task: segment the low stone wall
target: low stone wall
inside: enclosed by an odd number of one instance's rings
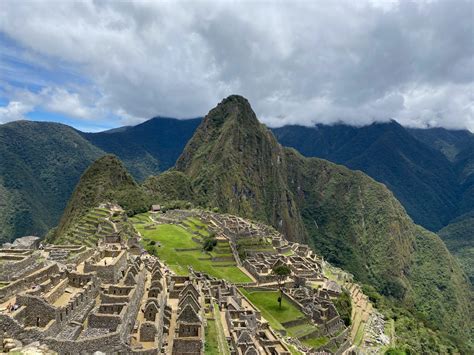
[[[40,283],[50,276],[59,272],[58,264],[54,264],[43,268],[23,278],[13,282],[6,286],[0,289],[0,301],[5,301],[9,297],[29,287],[34,284]]]
[[[117,314],[108,314],[94,313],[89,315],[88,319],[88,323],[89,327],[96,328],[103,328],[108,329],[115,332],[121,323],[122,319],[122,314],[115,315]]]
[[[309,322],[310,321],[306,318],[301,318],[299,319],[298,319],[281,323],[283,327],[288,328],[288,327],[292,327],[304,324]]]
[[[70,258],[67,260],[68,264],[74,264],[76,265],[81,263],[90,258],[96,251],[95,249],[87,249],[85,250],[80,252],[74,255]]]
[[[68,279],[63,279],[56,285],[53,288],[50,292],[45,298],[46,301],[51,304],[55,302],[64,292],[68,285],[69,284]]]
[[[21,271],[27,269],[27,267],[31,265],[36,262],[37,255],[33,254],[25,256],[21,255],[15,256],[11,255],[1,255],[0,258],[1,263],[0,264],[0,281],[9,281],[13,280],[12,276],[17,275],[21,276]]]
[[[108,354],[127,351],[126,349],[120,340],[120,336],[118,332],[114,332],[106,335],[82,339],[80,338],[74,341],[72,340],[60,340],[53,338],[47,338],[44,342],[52,349],[61,355],[72,354],[91,354],[99,350],[99,349],[108,353]]]

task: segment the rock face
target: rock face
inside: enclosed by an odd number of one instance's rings
[[[176,169],[189,177],[195,194],[201,198],[201,203],[214,207],[218,206],[221,211],[256,219],[271,224],[291,240],[308,242],[332,262],[347,269],[362,281],[374,285],[381,293],[399,300],[442,328],[452,331],[454,325],[468,333],[470,325],[465,315],[469,313],[469,286],[458,265],[437,236],[414,224],[401,205],[387,188],[361,172],[353,171],[321,159],[304,157],[292,149],[281,147],[270,131],[258,121],[247,100],[239,96],[230,96],[224,100],[206,116],[176,163]]]

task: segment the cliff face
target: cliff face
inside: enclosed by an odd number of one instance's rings
[[[201,198],[201,203],[219,207],[221,211],[235,214],[269,223],[282,232],[290,239],[309,243],[330,261],[350,271],[361,281],[375,286],[378,291],[399,301],[435,324],[456,324],[465,334],[469,333],[470,324],[464,315],[469,313],[469,286],[458,265],[437,236],[414,224],[400,203],[386,187],[359,171],[354,171],[321,159],[304,157],[292,149],[281,147],[270,131],[258,121],[247,100],[238,96],[231,96],[223,101],[206,116],[175,165],[177,169],[188,176],[195,194]]]

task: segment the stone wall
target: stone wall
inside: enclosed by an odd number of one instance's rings
[[[84,265],[84,272],[87,273],[92,272],[96,272],[98,277],[105,283],[117,283],[122,277],[122,270],[124,273],[127,266],[127,252],[122,250],[117,256],[105,254],[100,256],[96,261],[100,261],[100,257],[106,257],[111,256],[116,258],[113,263],[106,265],[99,265],[94,261],[89,262],[87,260]]]
[[[157,327],[154,322],[145,321],[140,325],[139,336],[140,341],[147,342],[151,342],[155,341],[155,336],[157,335],[158,331]]]
[[[104,328],[109,330],[113,332],[117,330],[117,329],[121,323],[122,319],[122,314],[111,314],[95,313],[91,313],[88,318],[88,323],[89,327],[94,328]]]
[[[51,276],[59,272],[59,268],[57,264],[53,264],[45,267],[25,277],[13,282],[6,286],[0,289],[0,301],[5,301],[9,297],[25,289],[30,287],[34,284],[40,283]]]
[[[17,279],[23,275],[22,271],[30,268],[27,268],[37,262],[38,254],[31,254],[29,255],[0,255],[0,281],[11,281]]]

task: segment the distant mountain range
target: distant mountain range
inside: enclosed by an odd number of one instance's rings
[[[456,228],[444,228],[440,235],[445,239],[449,239],[448,247],[456,245],[451,251],[459,258],[470,278],[474,281],[474,259],[468,256],[474,254],[474,236],[466,223],[459,224],[459,219],[464,219],[464,215],[474,212],[474,135],[468,131],[460,130],[449,130],[441,128],[423,129],[411,129],[403,127],[395,121],[385,123],[377,123],[362,127],[355,127],[344,125],[318,125],[314,127],[290,126],[274,129],[274,134],[282,145],[293,147],[306,156],[323,158],[346,166],[352,169],[361,170],[376,180],[385,184],[395,195],[415,222],[432,231],[438,231],[452,222],[456,224]],[[453,242],[459,238],[463,241]]]
[[[119,157],[127,169],[137,181],[143,181],[147,177],[172,167],[201,122],[200,118],[185,120],[157,117],[136,126],[129,126],[98,133],[83,133],[65,125],[54,123],[21,121],[0,125],[0,189],[2,197],[0,201],[0,239],[5,241],[28,234],[44,235],[49,229],[57,224],[75,185],[86,168],[98,157],[111,153]],[[295,148],[305,156],[323,158],[366,173],[376,180],[385,184],[395,195],[415,222],[432,231],[439,230],[474,210],[474,135],[467,131],[458,131],[439,128],[425,129],[408,129],[393,121],[386,123],[378,123],[362,127],[343,125],[289,126],[273,129],[273,133],[282,145]],[[461,230],[458,223],[455,236],[450,235],[451,228],[445,228],[441,234],[446,239],[460,238],[472,245],[472,233]],[[452,251],[459,256],[468,271],[474,268],[472,258],[466,258],[473,250],[461,243],[462,247]]]

